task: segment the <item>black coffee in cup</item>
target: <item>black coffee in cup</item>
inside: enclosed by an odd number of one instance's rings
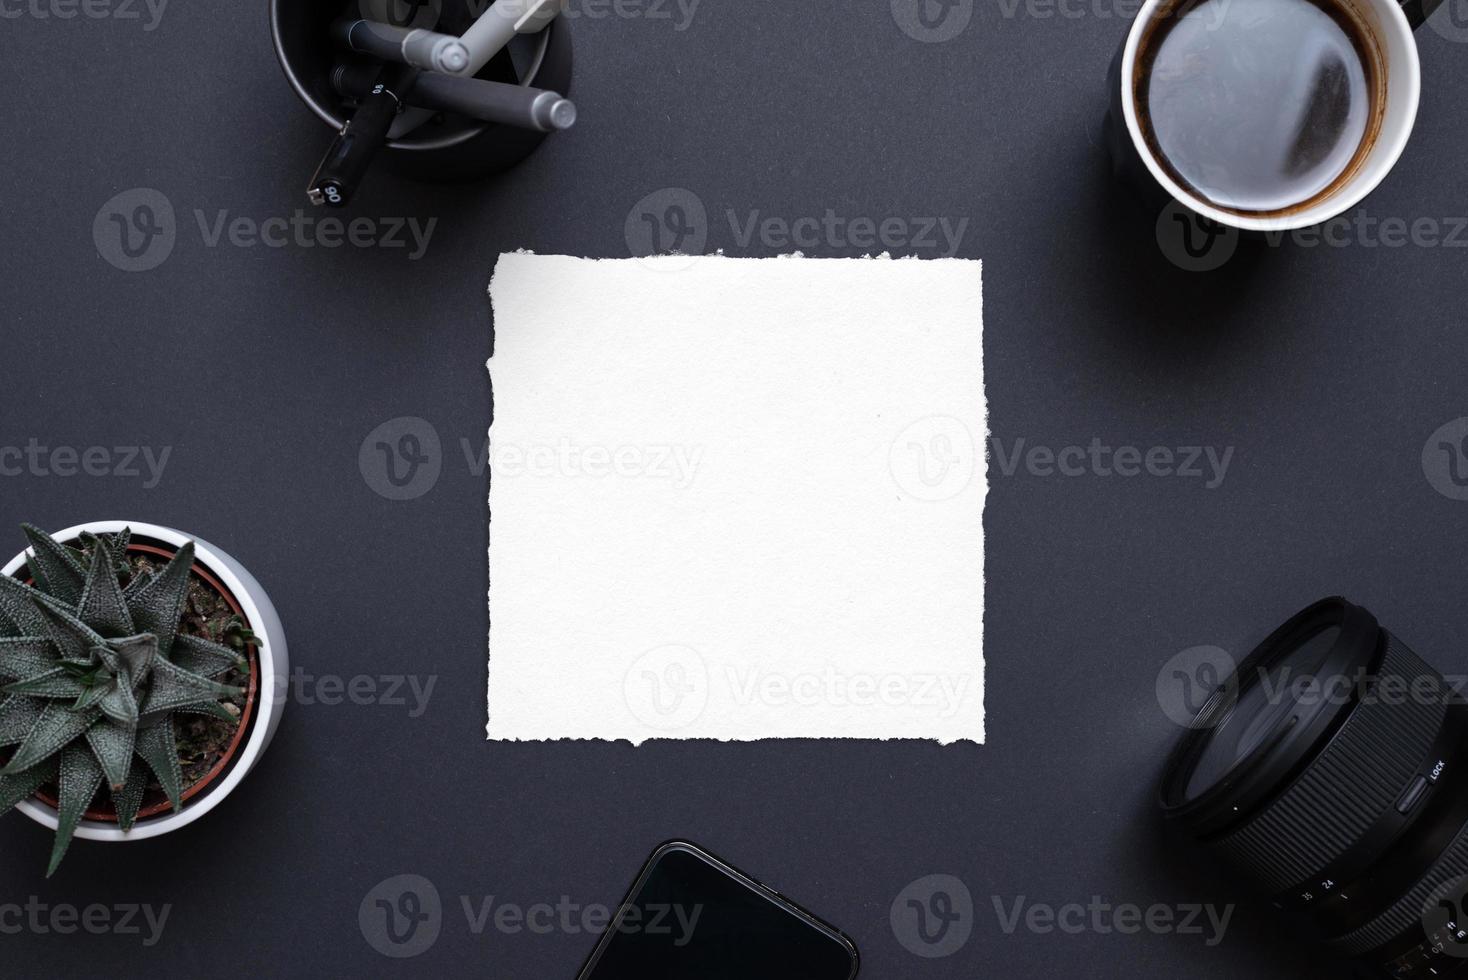
[[[1347,182],[1368,153],[1381,127],[1385,79],[1383,59],[1371,30],[1344,0],[1182,0],[1152,25],[1139,50],[1135,86],[1139,123],[1152,154],[1176,182],[1219,209],[1242,215],[1286,215],[1313,205]]]

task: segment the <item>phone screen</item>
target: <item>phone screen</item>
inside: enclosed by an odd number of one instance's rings
[[[696,846],[680,842],[661,846],[645,867],[577,980],[850,980],[857,972],[857,950],[841,933]]]

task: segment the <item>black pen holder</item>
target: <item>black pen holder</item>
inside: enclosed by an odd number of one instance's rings
[[[425,180],[467,180],[495,174],[513,167],[537,148],[547,133],[501,124],[487,123],[448,113],[437,113],[429,122],[388,143],[381,159],[391,168],[410,177]],[[334,88],[330,76],[336,63],[359,58],[334,46],[329,26],[351,8],[340,0],[270,0],[270,17],[276,52],[289,83],[314,114],[333,131],[341,131],[353,108]],[[513,59],[508,51],[501,52],[478,74],[480,78],[547,89],[569,96],[573,52],[566,23],[559,17],[537,34],[516,38],[522,57]],[[444,23],[438,28],[458,34],[452,23]]]

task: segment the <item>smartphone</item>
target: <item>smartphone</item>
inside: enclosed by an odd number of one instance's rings
[[[858,974],[859,957],[855,944],[838,930],[698,846],[683,840],[662,844],[649,858],[578,976],[578,980],[850,980]]]

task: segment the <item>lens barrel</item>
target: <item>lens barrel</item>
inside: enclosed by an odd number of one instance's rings
[[[1368,965],[1374,976],[1388,978],[1468,976],[1468,932],[1461,928],[1468,896],[1468,771],[1462,747],[1468,732],[1468,709],[1448,682],[1361,608],[1337,597],[1309,606],[1269,636],[1211,696],[1168,763],[1161,789],[1163,812],[1226,864],[1256,884],[1329,946]]]

